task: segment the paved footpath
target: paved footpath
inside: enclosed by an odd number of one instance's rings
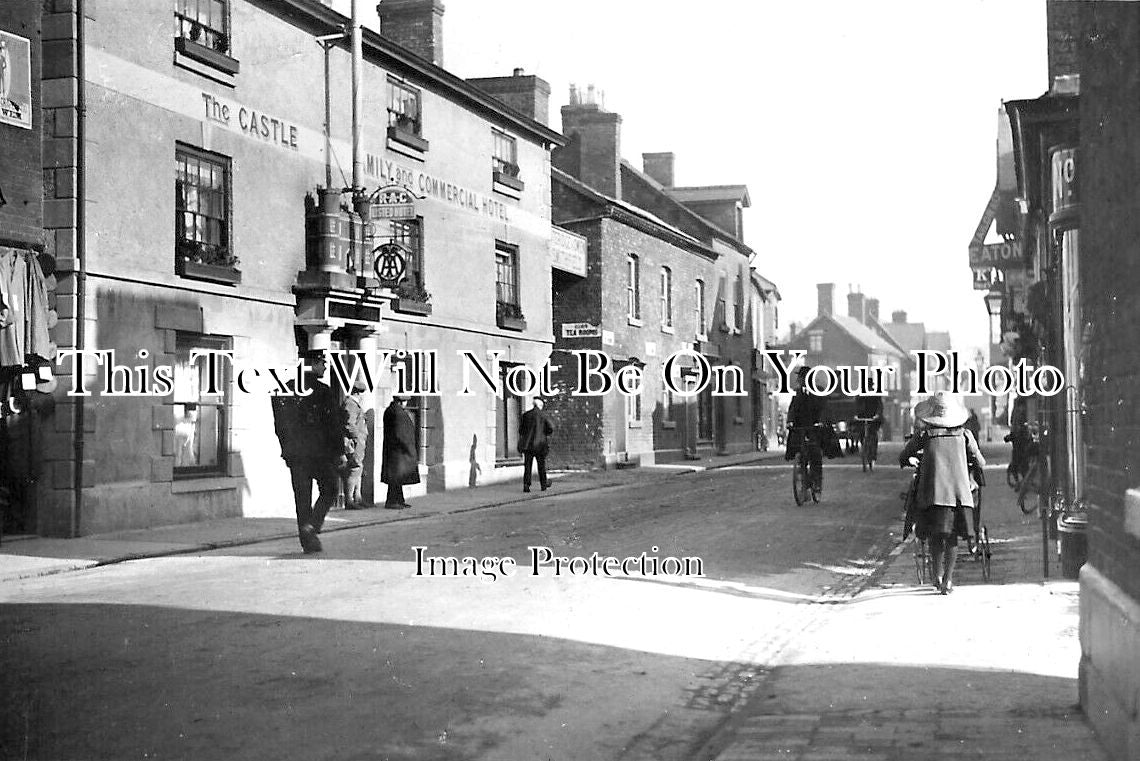
[[[1043,580],[1041,529],[1037,517],[1021,515],[998,467],[990,470],[984,519],[993,537],[992,580],[983,583],[980,564],[962,554],[959,561],[954,592],[946,597],[917,583],[912,541],[897,544],[886,563],[855,594],[816,607],[810,622],[772,660],[763,684],[699,753],[699,761],[954,761],[972,759],[1055,761],[1107,761],[1077,704],[1078,630],[1078,583],[1061,579],[1054,548],[1050,553],[1050,580]]]

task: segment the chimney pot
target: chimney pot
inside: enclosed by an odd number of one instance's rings
[[[524,73],[524,69],[521,67],[517,67],[513,69],[512,75],[516,77],[522,76]]]

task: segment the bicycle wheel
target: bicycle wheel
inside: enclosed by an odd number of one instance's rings
[[[982,570],[983,580],[988,583],[991,579],[991,551],[988,530],[984,525],[980,531],[978,551],[982,565]]]
[[[1032,514],[1037,508],[1037,504],[1038,500],[1029,500],[1028,496],[1031,491],[1041,491],[1037,486],[1037,477],[1039,474],[1039,467],[1036,462],[1031,465],[1029,470],[1022,479],[1018,487],[1018,491],[1017,500],[1019,508],[1023,514]]]
[[[793,463],[793,495],[797,506],[801,505],[807,500],[806,469],[806,462],[801,455],[797,455]]]

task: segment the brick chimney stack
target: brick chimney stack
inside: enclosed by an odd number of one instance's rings
[[[907,323],[907,312],[900,310],[892,312],[892,323]]]
[[[865,303],[866,323],[878,322],[879,318],[879,300],[874,298],[868,298]]]
[[[549,126],[549,101],[551,90],[549,83],[534,75],[527,75],[522,68],[515,68],[511,76],[472,78],[467,81],[511,108],[545,125]]]
[[[847,295],[848,303],[848,316],[855,319],[862,324],[866,322],[865,301],[864,293],[858,292],[851,292]]]
[[[380,34],[416,55],[439,66],[443,66],[443,37],[442,18],[445,8],[440,0],[382,0],[377,7],[377,13],[380,20]]]
[[[670,152],[642,153],[644,172],[664,187],[669,188],[674,186],[674,154]]]
[[[817,284],[818,296],[818,316],[833,316],[834,312],[834,284],[829,283],[827,284]]]
[[[616,199],[621,199],[620,145],[621,115],[604,110],[599,102],[601,98],[593,85],[589,86],[584,96],[576,86],[571,85],[569,104],[561,108],[562,132],[569,140],[569,144],[556,150],[552,157],[554,165],[601,193]]]

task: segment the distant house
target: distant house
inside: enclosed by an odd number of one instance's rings
[[[884,435],[901,430],[904,423],[904,411],[909,399],[909,391],[904,388],[904,378],[909,368],[910,359],[901,346],[878,324],[877,315],[878,301],[873,299],[869,300],[861,293],[848,294],[848,316],[837,314],[834,309],[834,284],[818,284],[818,315],[803,328],[792,334],[783,348],[787,350],[801,350],[806,352],[804,361],[811,366],[839,367],[844,366],[862,366],[890,368],[888,394],[884,399]]]

